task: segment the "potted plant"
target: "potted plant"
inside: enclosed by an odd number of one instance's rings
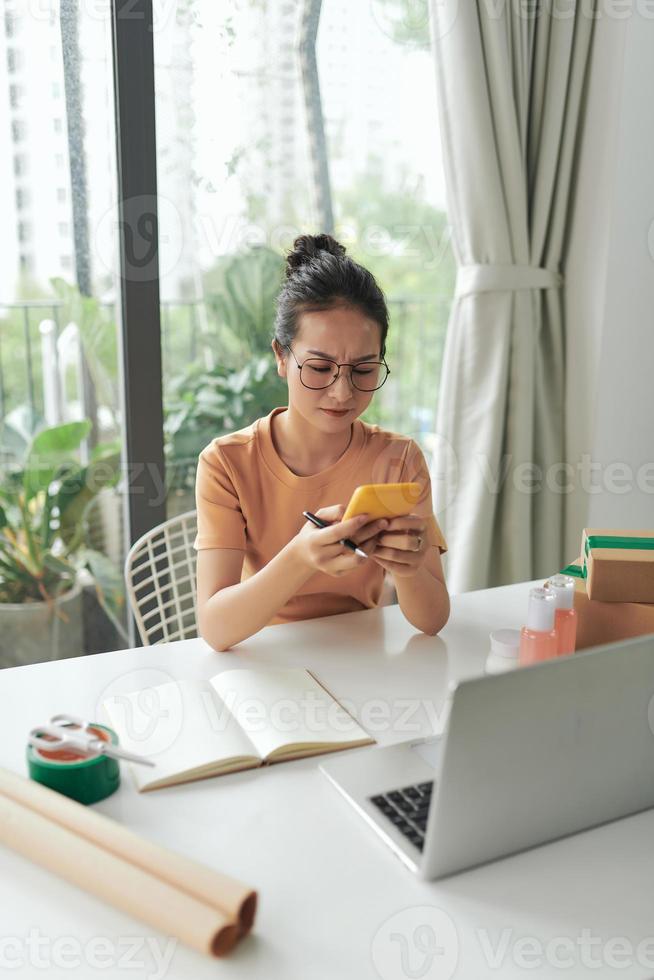
[[[120,575],[106,556],[85,546],[85,516],[88,505],[102,488],[116,484],[120,470],[120,454],[115,443],[96,446],[87,465],[80,465],[75,454],[92,427],[88,419],[41,429],[28,440],[21,459],[8,466],[0,482],[0,667],[80,655],[84,652],[82,638],[82,604],[80,574],[84,568],[92,576],[98,598],[107,614],[121,631],[119,616],[124,599]]]
[[[164,408],[164,424],[168,490],[168,517],[193,508],[195,475],[198,455],[213,438],[246,426],[278,405],[286,404],[287,394],[285,384],[278,378],[271,343],[274,327],[276,299],[284,273],[284,260],[278,253],[266,247],[254,247],[222,258],[205,274],[204,281],[207,308],[217,328],[215,334],[218,345],[209,361],[213,366],[193,364],[167,384]]]
[[[235,357],[242,362],[244,356],[266,354],[272,357],[271,344],[274,328],[277,296],[284,277],[285,262],[281,255],[268,247],[256,246],[244,251],[220,258],[214,267],[205,275],[204,283],[207,306],[222,329],[219,335],[225,348],[218,352],[223,360],[226,353],[229,359]]]
[[[238,372],[222,366],[207,370],[195,365],[171,382],[166,402],[164,428],[166,439],[168,486],[168,516],[194,508],[193,492],[198,454],[213,438],[245,427],[261,415],[269,413],[272,408],[286,403],[287,391],[284,383],[277,375],[275,362],[272,356],[252,357]]]

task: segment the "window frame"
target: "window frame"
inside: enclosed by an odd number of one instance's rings
[[[121,360],[121,407],[123,422],[123,457],[125,524],[128,548],[144,534],[166,519],[166,500],[160,489],[165,485],[163,397],[158,247],[157,174],[152,0],[111,0],[113,70],[118,199],[119,294],[118,301]],[[131,229],[138,229],[144,217],[152,223],[155,246],[144,263],[130,255]],[[139,641],[130,616],[130,639],[137,646]]]

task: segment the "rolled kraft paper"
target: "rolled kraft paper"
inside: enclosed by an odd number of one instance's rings
[[[162,932],[206,954],[221,956],[230,951],[240,935],[238,924],[229,921],[225,914],[97,845],[9,797],[0,794],[0,842],[61,877]]]
[[[227,919],[237,923],[241,934],[246,933],[253,925],[258,895],[251,887],[238,880],[197,863],[138,835],[112,820],[48,788],[0,767],[0,794],[12,799],[121,858],[224,913]]]

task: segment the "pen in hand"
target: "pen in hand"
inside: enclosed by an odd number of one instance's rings
[[[317,527],[320,528],[325,528],[330,526],[330,524],[322,520],[310,512],[306,511],[303,512],[303,516]],[[354,541],[347,539],[343,539],[340,543],[352,550],[359,556],[363,558],[368,558],[366,552],[359,548]]]

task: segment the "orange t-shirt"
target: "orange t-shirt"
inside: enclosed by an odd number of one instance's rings
[[[410,438],[355,420],[350,445],[337,462],[315,475],[299,476],[292,472],[277,454],[271,434],[271,418],[286,409],[282,406],[239,431],[215,439],[200,453],[196,483],[196,496],[198,531],[194,544],[195,549],[227,548],[245,551],[241,580],[247,579],[266,565],[300,530],[305,521],[302,512],[306,510],[314,513],[321,508],[336,504],[347,504],[355,488],[361,484],[414,481],[423,485],[423,491],[412,512],[427,518],[429,544],[445,552],[446,544],[433,514],[430,478],[424,457],[418,445]],[[379,605],[385,570],[371,560],[338,578],[315,572],[270,622],[275,624],[371,608]]]

